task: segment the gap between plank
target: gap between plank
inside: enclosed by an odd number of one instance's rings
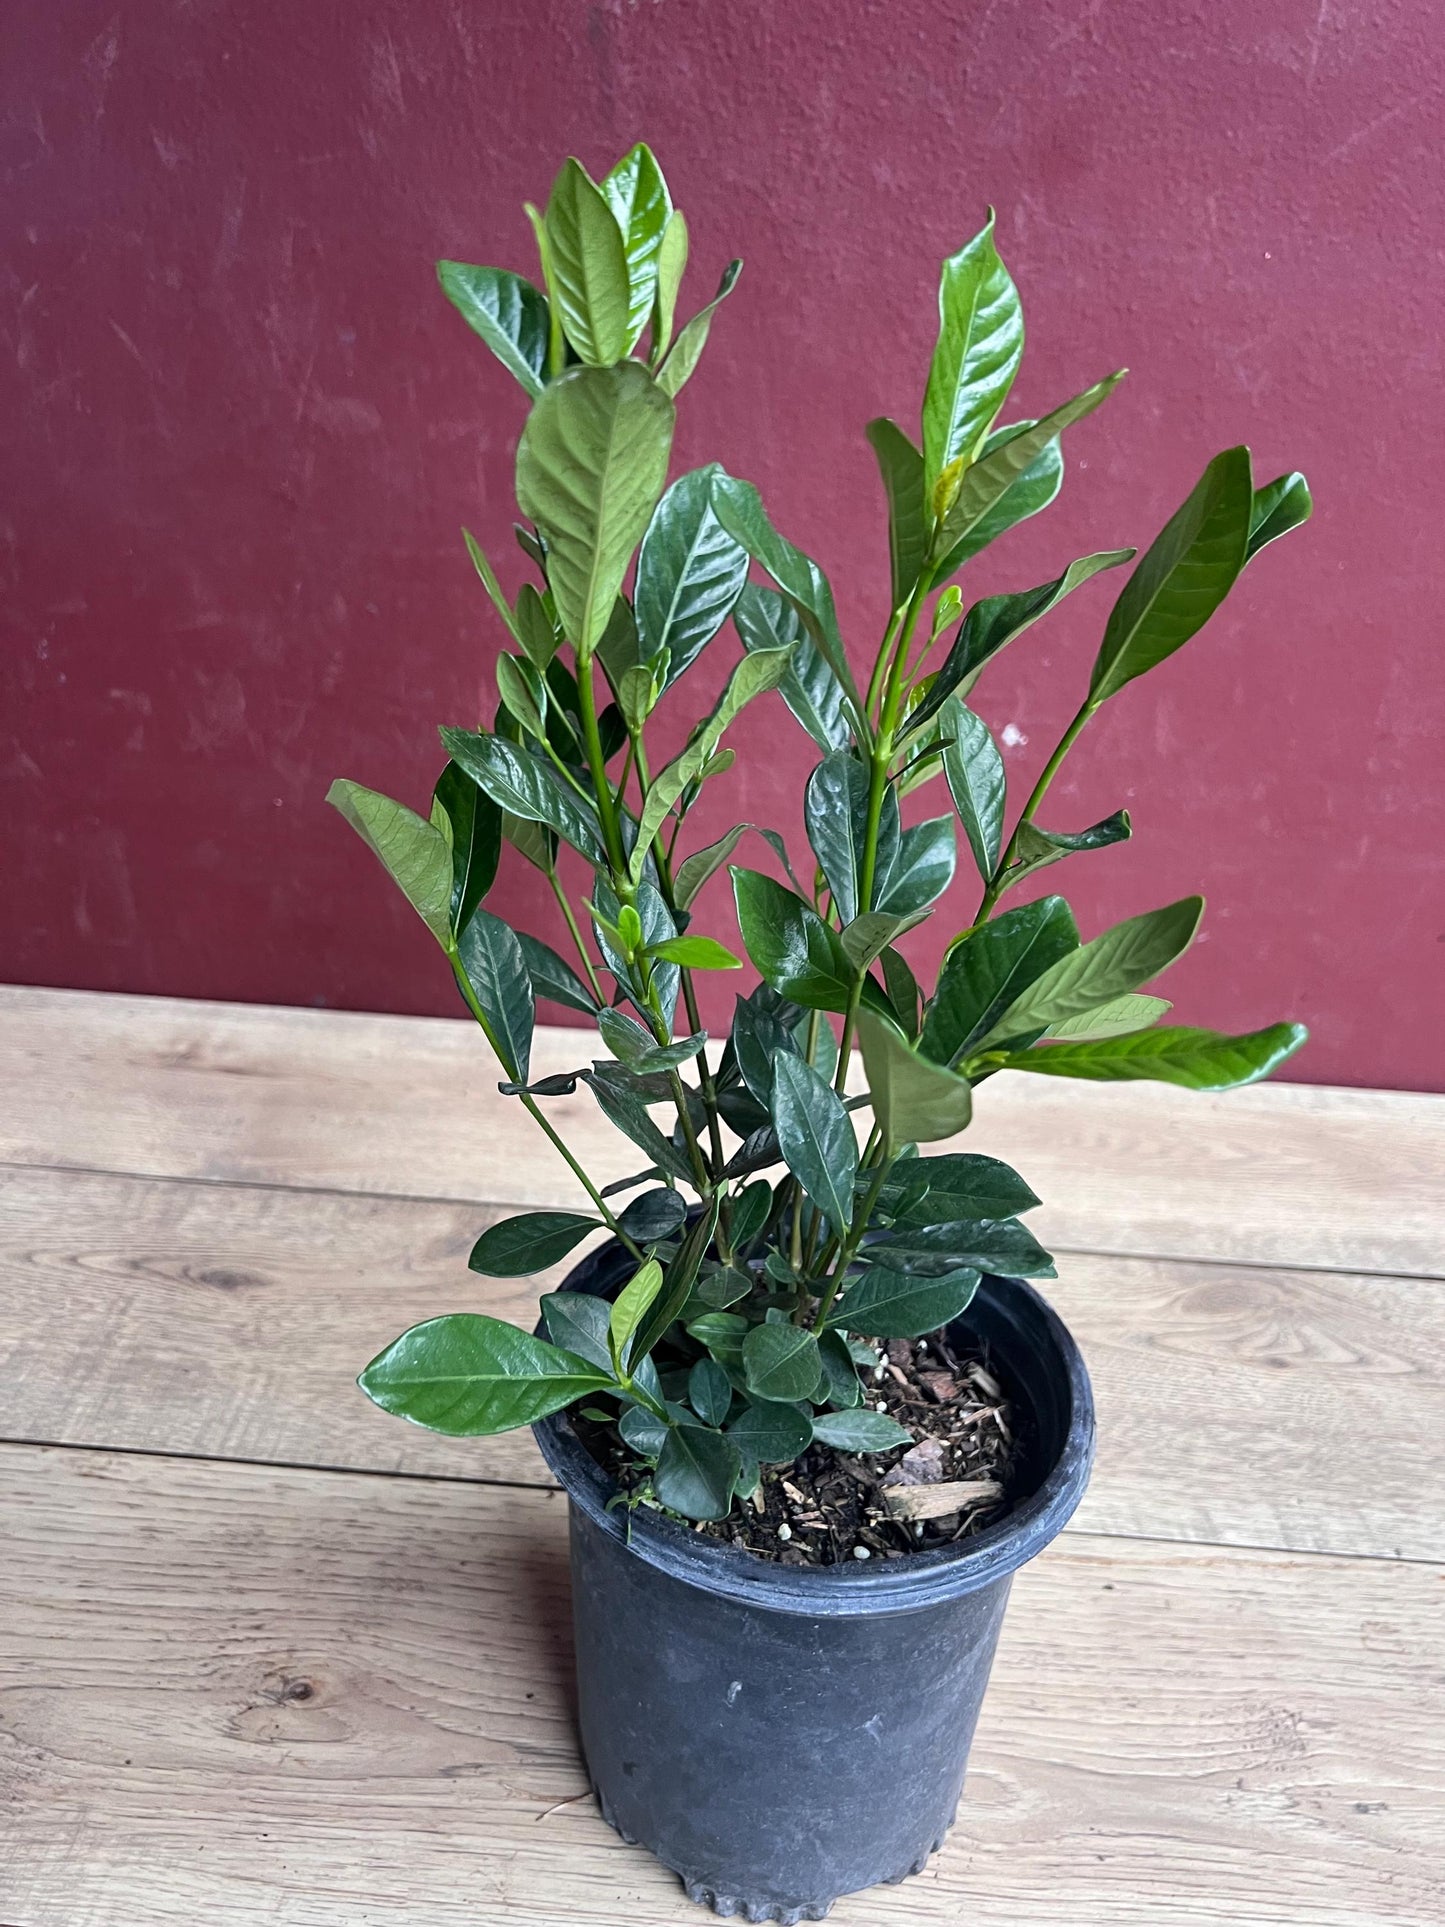
[[[63,1175],[110,1177],[136,1182],[273,1192],[297,1196],[320,1196],[466,1208],[481,1211],[543,1211],[575,1208],[548,1203],[372,1190],[332,1185],[286,1183],[282,1181],[124,1170],[116,1167],[21,1161],[0,1158],[0,1170]],[[1232,1255],[1216,1256],[1053,1241],[1053,1250],[1070,1255],[1105,1257],[1153,1263],[1169,1263],[1332,1276],[1411,1279],[1426,1282],[1445,1282],[1445,1270],[1420,1272],[1356,1264],[1328,1265]]]
[[[8,1449],[130,1457],[164,1463],[232,1466],[263,1471],[298,1471],[345,1478],[402,1480],[426,1484],[443,1483],[534,1493],[559,1498],[567,1496],[557,1485],[480,1476],[324,1465],[317,1462],[228,1457],[215,1454],[170,1452],[154,1448],[101,1445],[0,1437],[0,1453]],[[1443,1561],[1414,1555],[1393,1555],[1293,1548],[1255,1541],[1220,1541],[1141,1533],[1107,1532],[1070,1525],[1063,1529],[1074,1539],[1109,1543],[1175,1546],[1223,1553],[1254,1552],[1292,1560],[1324,1560],[1445,1570]]]

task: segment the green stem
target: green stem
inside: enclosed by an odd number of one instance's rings
[[[584,738],[609,865],[613,873],[613,884],[621,902],[631,902],[634,894],[629,877],[613,789],[607,776],[598,723],[592,677],[591,657],[584,660],[579,656],[577,662],[577,683]]]
[[[886,1155],[879,1159],[874,1179],[862,1203],[856,1210],[853,1227],[838,1253],[833,1272],[818,1303],[812,1326],[814,1332],[821,1331],[843,1281],[865,1234],[883,1184],[894,1160]]]
[[[593,963],[585,947],[579,927],[569,901],[553,866],[546,871],[555,898],[561,910],[568,927],[591,989],[599,1004],[604,1001]]]
[[[1065,757],[1098,706],[1086,698],[1047,762],[1026,803],[982,897],[971,928],[975,928],[987,919],[1007,884],[1005,880],[1007,871],[1015,856],[1020,835],[1025,825],[1031,823]]]

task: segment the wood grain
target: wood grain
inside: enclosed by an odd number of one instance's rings
[[[7,1099],[0,1125],[0,1162],[499,1203],[577,1203],[581,1195],[558,1159],[495,1088],[497,1070],[474,1027],[458,1022],[21,989],[0,990],[0,1073]],[[1017,1077],[990,1083],[967,1143],[1015,1162],[1047,1201],[1035,1223],[1046,1242],[1067,1249],[1445,1278],[1445,1097],[1268,1084],[1216,1097],[1145,1085],[1102,1087]],[[582,1093],[549,1102],[553,1118],[599,1180],[637,1169],[638,1159]],[[534,1059],[538,1073],[584,1063],[590,1042],[575,1031],[541,1030]]]
[[[566,1267],[534,1280],[483,1280],[466,1270],[466,1251],[491,1212],[476,1206],[0,1169],[0,1381],[6,1385],[4,1435],[22,1440],[543,1484],[547,1476],[527,1432],[479,1442],[442,1439],[378,1413],[353,1387],[357,1369],[406,1325],[447,1310],[482,1309],[526,1324],[539,1295]],[[1424,1496],[1445,1489],[1445,1294],[1432,1282],[1074,1254],[1049,1290],[1085,1348],[1101,1414],[1099,1462],[1080,1522],[1097,1531],[1290,1549],[1445,1559],[1445,1514]]]
[[[587,1927],[699,1921],[668,1874],[608,1833],[588,1800],[547,1812],[585,1789],[568,1716],[564,1502],[547,1492],[9,1448],[0,1453],[7,1502],[1,1776],[7,1823],[0,1840],[0,1915],[34,1927],[261,1927]],[[980,1917],[1024,1927],[1440,1927],[1437,1847],[1445,1824],[1445,1732],[1436,1646],[1445,1572],[1437,1567],[1101,1541],[1066,1538],[1017,1581],[960,1827],[925,1877],[839,1903],[839,1927],[943,1927]]]

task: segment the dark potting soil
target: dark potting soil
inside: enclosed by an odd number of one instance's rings
[[[914,1443],[880,1454],[852,1455],[816,1442],[788,1466],[763,1466],[759,1490],[749,1499],[736,1501],[727,1519],[694,1525],[697,1533],[785,1564],[823,1566],[870,1558],[896,1558],[967,1538],[1005,1515],[1015,1495],[1016,1475],[1026,1444],[1011,1404],[983,1353],[955,1347],[938,1333],[925,1339],[878,1341],[878,1365],[864,1372],[865,1400],[910,1430]],[[575,1417],[575,1429],[591,1454],[627,1493],[645,1487],[648,1471],[611,1427]]]

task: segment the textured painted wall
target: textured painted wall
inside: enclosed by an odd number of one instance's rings
[[[1061,501],[977,564],[976,592],[1035,584],[1084,551],[1148,540],[1217,448],[1247,438],[1262,476],[1301,465],[1316,489],[1316,521],[1260,561],[1204,636],[1104,714],[1058,786],[1049,820],[1068,828],[1129,804],[1137,839],[1067,869],[1085,928],[1206,886],[1206,939],[1168,979],[1183,1018],[1241,1028],[1298,1015],[1317,1033],[1291,1075],[1380,1085],[1445,1086],[1441,607],[1445,182],[1435,156],[1445,65],[1434,0],[1038,0],[538,1],[10,0],[0,31],[0,415],[3,431],[0,978],[105,988],[421,1011],[455,1007],[430,939],[321,797],[339,772],[421,803],[439,761],[431,726],[475,717],[499,636],[456,533],[464,520],[505,555],[520,394],[437,293],[430,263],[443,254],[531,269],[523,197],[541,198],[569,148],[598,172],[639,135],[656,145],[694,232],[693,306],[733,252],[748,266],[683,407],[678,466],[714,457],[760,483],[780,525],[831,569],[858,654],[880,629],[886,577],[882,508],[861,425],[882,410],[915,420],[933,331],[936,264],[998,205],[1000,245],[1023,291],[1031,338],[1015,412],[1039,412],[1121,363],[1136,372],[1105,413],[1074,431]],[[979,693],[1023,784],[1074,706],[1110,596],[1106,579],[1017,646]],[[796,825],[807,744],[780,706],[750,714],[722,815]],[[530,872],[516,870],[501,907],[551,933]],[[688,677],[699,703],[722,674],[722,653]]]

